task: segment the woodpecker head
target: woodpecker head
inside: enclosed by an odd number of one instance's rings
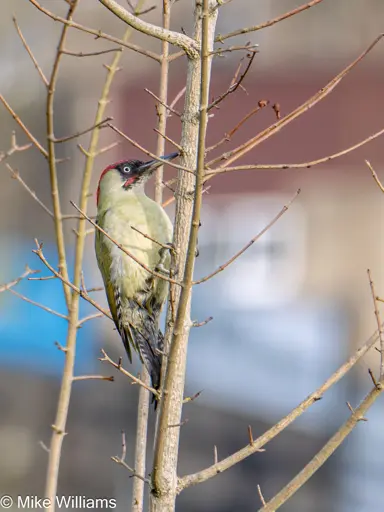
[[[139,160],[123,160],[110,165],[104,169],[100,176],[97,192],[97,204],[99,204],[100,194],[105,192],[108,193],[119,193],[130,190],[144,184],[156,169],[162,165],[162,162],[158,160],[152,160],[147,162],[143,162]],[[172,160],[180,154],[176,152],[162,157],[160,158],[165,161]]]

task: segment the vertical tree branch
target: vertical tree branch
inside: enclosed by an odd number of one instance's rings
[[[46,110],[48,153],[47,158],[49,167],[56,239],[59,264],[59,272],[65,280],[69,280],[67,265],[61,207],[58,187],[54,133],[54,112],[53,108],[55,88],[58,76],[59,66],[68,29],[68,25],[64,25],[62,31],[48,87]],[[74,351],[69,348],[65,353],[65,361],[60,392],[55,421],[52,427],[52,432],[46,480],[45,494],[50,500],[50,510],[55,510],[55,498],[57,490],[57,486],[62,443],[64,439],[70,392],[72,382],[74,361]],[[70,288],[62,282],[64,294],[69,315],[68,335],[71,328],[71,317],[72,297]],[[66,19],[71,21],[78,2],[76,0],[70,4]]]
[[[47,157],[49,168],[54,218],[55,231],[58,254],[58,267],[65,280],[69,280],[67,265],[65,245],[62,216],[58,186],[56,159],[54,128],[54,103],[55,91],[62,54],[69,26],[64,24],[58,46],[57,52],[48,86],[46,109],[47,137]],[[74,12],[78,4],[78,0],[74,0],[70,5],[66,18],[70,22],[72,20]],[[68,311],[71,303],[71,291],[63,282],[63,289]]]
[[[188,339],[191,326],[190,313],[190,304],[193,273],[200,217],[204,176],[205,139],[208,116],[207,112],[211,65],[210,53],[213,47],[214,33],[217,17],[217,9],[209,9],[217,3],[210,0],[203,0],[203,6],[200,1],[196,1],[195,16],[195,39],[201,42],[201,60],[189,59],[186,96],[181,147],[182,145],[184,153],[181,160],[181,165],[194,168],[197,162],[196,178],[189,173],[179,172],[176,208],[174,241],[177,254],[177,264],[180,272],[184,273],[181,295],[177,290],[175,299],[178,304],[176,319],[172,335],[168,326],[168,334],[172,339],[166,371],[164,389],[161,405],[158,436],[156,445],[154,466],[152,476],[153,489],[151,499],[151,511],[172,512],[175,507],[177,477],[176,473],[179,441],[179,428],[169,428],[169,426],[180,424],[182,409]],[[189,232],[189,238],[184,234]]]
[[[55,510],[55,498],[57,491],[58,478],[62,447],[66,426],[74,373],[76,343],[79,315],[79,294],[73,293],[70,301],[68,327],[65,355],[65,361],[57,411],[51,440],[45,493],[51,504],[49,508],[51,512]],[[91,139],[84,170],[79,203],[82,211],[86,211],[88,200],[90,183],[99,137],[99,127],[92,131]],[[82,216],[78,222],[73,283],[74,287],[81,288],[82,267],[85,241],[86,237],[86,219]],[[106,79],[98,105],[94,125],[99,126],[103,119],[110,89],[122,52],[117,52],[108,70]],[[128,39],[131,29],[127,29],[123,39]],[[67,29],[68,25],[64,25],[63,32]],[[53,128],[53,118],[50,122]],[[65,286],[65,290],[70,287]]]
[[[148,432],[148,424],[150,395],[148,390],[142,386],[140,386],[139,395],[136,432],[135,453],[134,468],[135,474],[145,475]],[[144,491],[145,481],[139,478],[133,478],[132,497],[132,503],[131,508],[132,512],[142,512],[144,505]],[[150,376],[143,363],[142,368],[141,378],[145,384],[150,385]]]
[[[147,448],[150,395],[148,390],[141,386],[139,392],[138,411],[137,418],[134,467],[136,474],[145,475],[146,471],[146,460]],[[168,70],[169,66],[168,59],[169,44],[163,40],[162,48],[159,95],[160,99],[166,102],[167,98],[168,80]],[[132,512],[142,512],[144,507],[144,495],[145,483],[142,479],[136,478],[133,481],[132,494],[132,503],[131,508]],[[155,200],[161,204],[162,198],[163,165],[156,171],[155,186]],[[163,106],[159,103],[157,107],[158,123],[158,129],[165,134],[166,121],[166,117]],[[163,27],[169,30],[169,15],[168,0],[163,0]],[[141,365],[141,379],[148,385],[150,385],[150,376],[144,364]],[[159,135],[157,141],[157,148],[156,155],[160,156],[164,154],[164,145],[162,137]],[[140,1],[135,11],[142,7],[143,1]]]
[[[157,148],[156,152],[157,156],[162,156],[165,152],[165,139],[160,134],[165,135],[166,131],[167,117],[167,111],[166,107],[168,95],[169,51],[169,43],[163,40],[162,45],[161,68],[160,75],[159,98],[162,103],[158,102],[157,109],[158,121],[157,128],[160,133],[157,138]],[[163,179],[163,165],[157,169],[155,183],[155,201],[160,204],[162,203]],[[163,0],[163,28],[169,30],[170,26],[170,14],[171,6],[169,0]]]

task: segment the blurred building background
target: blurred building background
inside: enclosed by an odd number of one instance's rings
[[[200,398],[185,407],[179,474],[192,473],[212,463],[214,444],[221,459],[248,442],[247,425],[252,425],[254,438],[264,432],[321,384],[376,328],[366,269],[370,267],[379,294],[384,291],[382,231],[384,200],[363,160],[369,159],[380,176],[383,160],[381,138],[346,156],[311,169],[237,172],[214,178],[204,202],[196,276],[207,275],[243,246],[274,217],[300,186],[301,195],[273,228],[234,264],[194,291],[193,318],[215,317],[207,326],[193,330],[189,351],[187,393],[204,390]],[[260,51],[244,83],[246,90],[230,95],[210,119],[208,145],[214,144],[262,99],[271,104],[247,122],[223,148],[227,151],[275,121],[272,105],[278,102],[283,116],[313,95],[373,41],[382,30],[384,4],[378,0],[325,0],[315,8],[260,32],[230,40],[227,44],[258,42]],[[48,444],[58,395],[63,358],[53,342],[65,343],[66,322],[7,292],[0,294],[0,494],[43,494],[47,455],[40,443]],[[258,509],[257,483],[268,500],[302,468],[348,416],[347,399],[355,407],[371,386],[366,369],[378,370],[379,356],[374,350],[348,376],[266,448],[229,471],[180,495],[179,510],[224,512]],[[132,463],[137,391],[118,373],[115,382],[83,381],[74,386],[60,478],[59,494],[115,497],[120,511],[126,509],[132,482],[125,470],[109,460],[121,450],[120,430],[127,431],[128,462]],[[244,158],[241,163],[290,163],[310,161],[347,148],[382,128],[383,51],[380,44],[326,99]],[[384,418],[381,399],[368,414],[369,422],[360,423],[344,445],[283,509],[289,511],[363,512],[382,509],[381,474]],[[13,13],[44,72],[49,74],[61,25],[40,13],[25,0],[2,3],[0,21],[0,91],[41,143],[45,139],[45,90],[16,33],[12,20]],[[21,274],[26,263],[45,272],[32,252],[35,237],[44,242],[46,255],[53,265],[57,262],[52,222],[2,165],[0,193],[0,283]],[[125,133],[155,151],[156,104],[143,88],[157,92],[159,72],[157,63],[126,50],[114,84],[108,113]],[[85,58],[64,56],[56,96],[56,137],[64,136],[91,126],[110,55]],[[116,358],[123,353],[120,341],[109,320],[99,319],[84,325],[79,334],[76,373],[116,374],[98,361],[101,346]],[[234,0],[221,10],[218,27],[219,34],[266,20],[299,5],[294,0]],[[59,178],[64,213],[74,213],[69,201],[77,201],[84,158],[73,141],[58,146]],[[8,160],[47,205],[51,203],[46,162],[34,147]],[[120,38],[125,27],[94,0],[81,0],[75,20]],[[14,290],[61,313],[65,312],[60,283],[53,281],[24,281]],[[229,86],[241,56],[235,52],[214,60],[211,96],[216,97]],[[107,42],[72,29],[66,49],[79,52],[98,51],[112,46]],[[118,147],[98,157],[91,188],[94,193],[99,173],[108,162],[141,154],[121,140]],[[26,139],[4,108],[0,109],[0,150],[7,150],[13,128],[21,145]],[[179,1],[173,7],[173,28],[191,33],[191,3]],[[90,235],[87,242],[85,276],[88,287],[101,286]],[[184,86],[186,63],[181,58],[170,67],[170,99]],[[42,0],[42,6],[62,16],[68,5],[63,1]],[[66,232],[70,265],[72,260],[75,221],[68,221]],[[180,123],[176,116],[169,119],[169,136],[179,141]],[[159,43],[134,34],[133,41],[158,52]],[[145,19],[159,23],[161,2],[154,1],[157,7]],[[117,140],[116,135],[103,129],[102,146]],[[89,134],[78,140],[86,148]],[[96,201],[92,197],[90,211],[94,214]],[[82,303],[84,315],[93,311]],[[103,292],[96,298],[105,305]]]

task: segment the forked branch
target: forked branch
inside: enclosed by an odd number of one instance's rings
[[[240,171],[257,169],[262,170],[277,170],[310,168],[317,165],[331,161],[346,155],[369,143],[384,134],[384,129],[382,129],[369,136],[355,144],[336,153],[315,160],[299,163],[271,164],[253,164],[219,168],[218,170],[207,171],[207,175],[219,174],[236,171]],[[366,162],[372,173],[372,168],[369,163]],[[377,175],[372,174],[376,181]],[[384,186],[382,190],[384,193]]]
[[[36,254],[48,269],[53,275],[55,277],[59,279],[67,286],[77,294],[92,305],[104,315],[112,320],[112,316],[108,311],[104,309],[95,301],[84,291],[69,281],[64,278],[48,261],[45,257],[42,249],[42,245],[36,239],[35,242],[38,249],[31,251]]]
[[[167,42],[180,48],[191,58],[195,59],[199,57],[199,46],[195,40],[183,34],[166,29],[149,23],[142,20],[127,10],[121,5],[114,0],[98,0],[102,4],[119,18],[133,28],[145,34]]]
[[[358,63],[365,58],[368,53],[377,45],[382,38],[384,34],[380,34],[369,46],[366,50],[359,55],[354,61],[345,68],[313,96],[297,108],[287,115],[268,127],[251,139],[229,152],[209,162],[206,166],[210,167],[220,161],[226,161],[217,170],[226,167],[243,156],[255,147],[277,133],[283,128],[302,115],[322,100],[336,88],[337,86]],[[213,175],[206,178],[210,179]]]
[[[382,383],[377,383],[380,385],[374,387],[359,406],[357,407],[345,423],[303,469],[273,498],[264,506],[258,512],[274,512],[279,508],[309,480],[313,475],[328,459],[336,450],[357,425],[357,423],[364,419],[365,414],[381,394],[384,389]]]
[[[29,2],[35,6],[39,11],[43,13],[49,17],[53,20],[65,25],[95,36],[98,38],[104,39],[117,44],[123,47],[125,47],[154,60],[160,63],[160,56],[153,52],[144,49],[139,46],[122,39],[117,38],[104,33],[100,30],[90,28],[68,19],[60,17],[49,11],[38,3],[36,0],[29,0]]]
[[[17,278],[10,282],[2,285],[0,285],[0,293],[9,290],[14,286],[16,285],[22,280],[28,276],[40,272],[39,270],[31,270],[27,265],[26,268],[23,274],[22,274]]]
[[[178,494],[184,489],[193,485],[203,482],[232,467],[251,455],[264,446],[289,426],[295,420],[300,416],[312,405],[322,397],[326,391],[327,391],[343,377],[344,377],[355,364],[374,346],[378,339],[378,332],[376,331],[363,346],[356,351],[347,362],[342,365],[335,373],[314,392],[310,395],[285,417],[272,427],[268,431],[258,438],[254,440],[253,445],[249,444],[233,454],[207,468],[196,473],[179,478],[178,485]]]

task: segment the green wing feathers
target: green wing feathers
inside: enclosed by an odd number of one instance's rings
[[[109,306],[114,322],[122,340],[129,359],[132,363],[132,348],[137,352],[150,373],[153,387],[157,388],[160,383],[161,357],[157,349],[162,350],[161,342],[163,338],[158,327],[158,321],[162,303],[153,289],[153,283],[146,281],[143,285],[143,289],[138,291],[134,297],[127,297],[123,295],[120,284],[111,281],[111,272],[112,256],[103,234],[97,230],[95,244],[97,260],[103,279]],[[166,282],[160,282],[157,286],[165,286]],[[100,222],[104,222],[101,217]]]

